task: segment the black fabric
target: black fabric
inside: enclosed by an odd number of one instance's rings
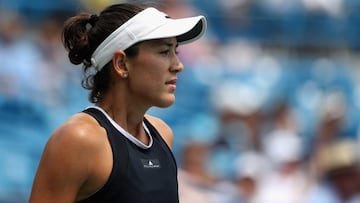
[[[94,108],[89,108],[84,111],[92,116],[106,129],[113,153],[113,168],[107,183],[97,192],[80,203],[90,203],[94,202],[99,203],[103,202],[110,203],[179,203],[178,195],[177,168],[175,160],[170,150],[167,145],[154,127],[144,118],[145,125],[147,126],[153,139],[153,145],[148,149],[143,149],[134,144],[118,131],[109,121],[102,112]]]
[[[204,25],[203,21],[199,21],[195,26],[194,28],[187,32],[183,34],[176,37],[178,42],[181,42],[186,41],[192,39],[196,36],[198,36],[201,32],[204,26]]]

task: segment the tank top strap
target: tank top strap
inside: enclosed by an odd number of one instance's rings
[[[147,127],[149,130],[154,139],[155,140],[159,142],[162,148],[166,153],[169,159],[173,161],[176,167],[177,167],[176,159],[175,158],[169,147],[165,141],[155,127],[151,124],[149,120],[144,117],[144,122]]]
[[[115,128],[101,111],[95,108],[88,108],[82,111],[82,112],[86,113],[95,118],[102,127],[106,130],[109,141],[112,148],[113,160],[113,167],[114,169],[118,168],[123,172],[125,173],[127,169],[128,165],[128,151],[126,143],[126,138],[118,132]],[[120,162],[121,164],[118,163]]]

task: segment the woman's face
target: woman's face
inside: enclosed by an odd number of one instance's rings
[[[174,91],[176,90],[177,74],[183,70],[183,65],[178,59],[176,50],[178,45],[176,38],[164,38],[166,39],[149,40],[140,44],[139,48],[139,52],[137,56],[127,61],[127,65],[129,73],[129,90],[130,96],[134,99],[133,102],[139,102],[142,104],[150,106],[167,107],[174,103],[175,99]]]

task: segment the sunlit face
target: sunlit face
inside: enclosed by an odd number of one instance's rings
[[[163,39],[153,40],[146,41],[140,44],[138,56],[128,60],[127,64],[129,71],[129,92],[134,102],[141,102],[141,104],[149,106],[167,107],[174,103],[175,99],[174,91],[176,90],[177,74],[183,70],[183,65],[178,59],[176,50],[178,45],[176,38],[167,38]]]

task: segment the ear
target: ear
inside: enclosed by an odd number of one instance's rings
[[[128,74],[128,69],[126,65],[126,55],[124,51],[122,50],[117,50],[114,54],[112,59],[112,63],[114,68],[114,73],[123,78],[127,78]]]

